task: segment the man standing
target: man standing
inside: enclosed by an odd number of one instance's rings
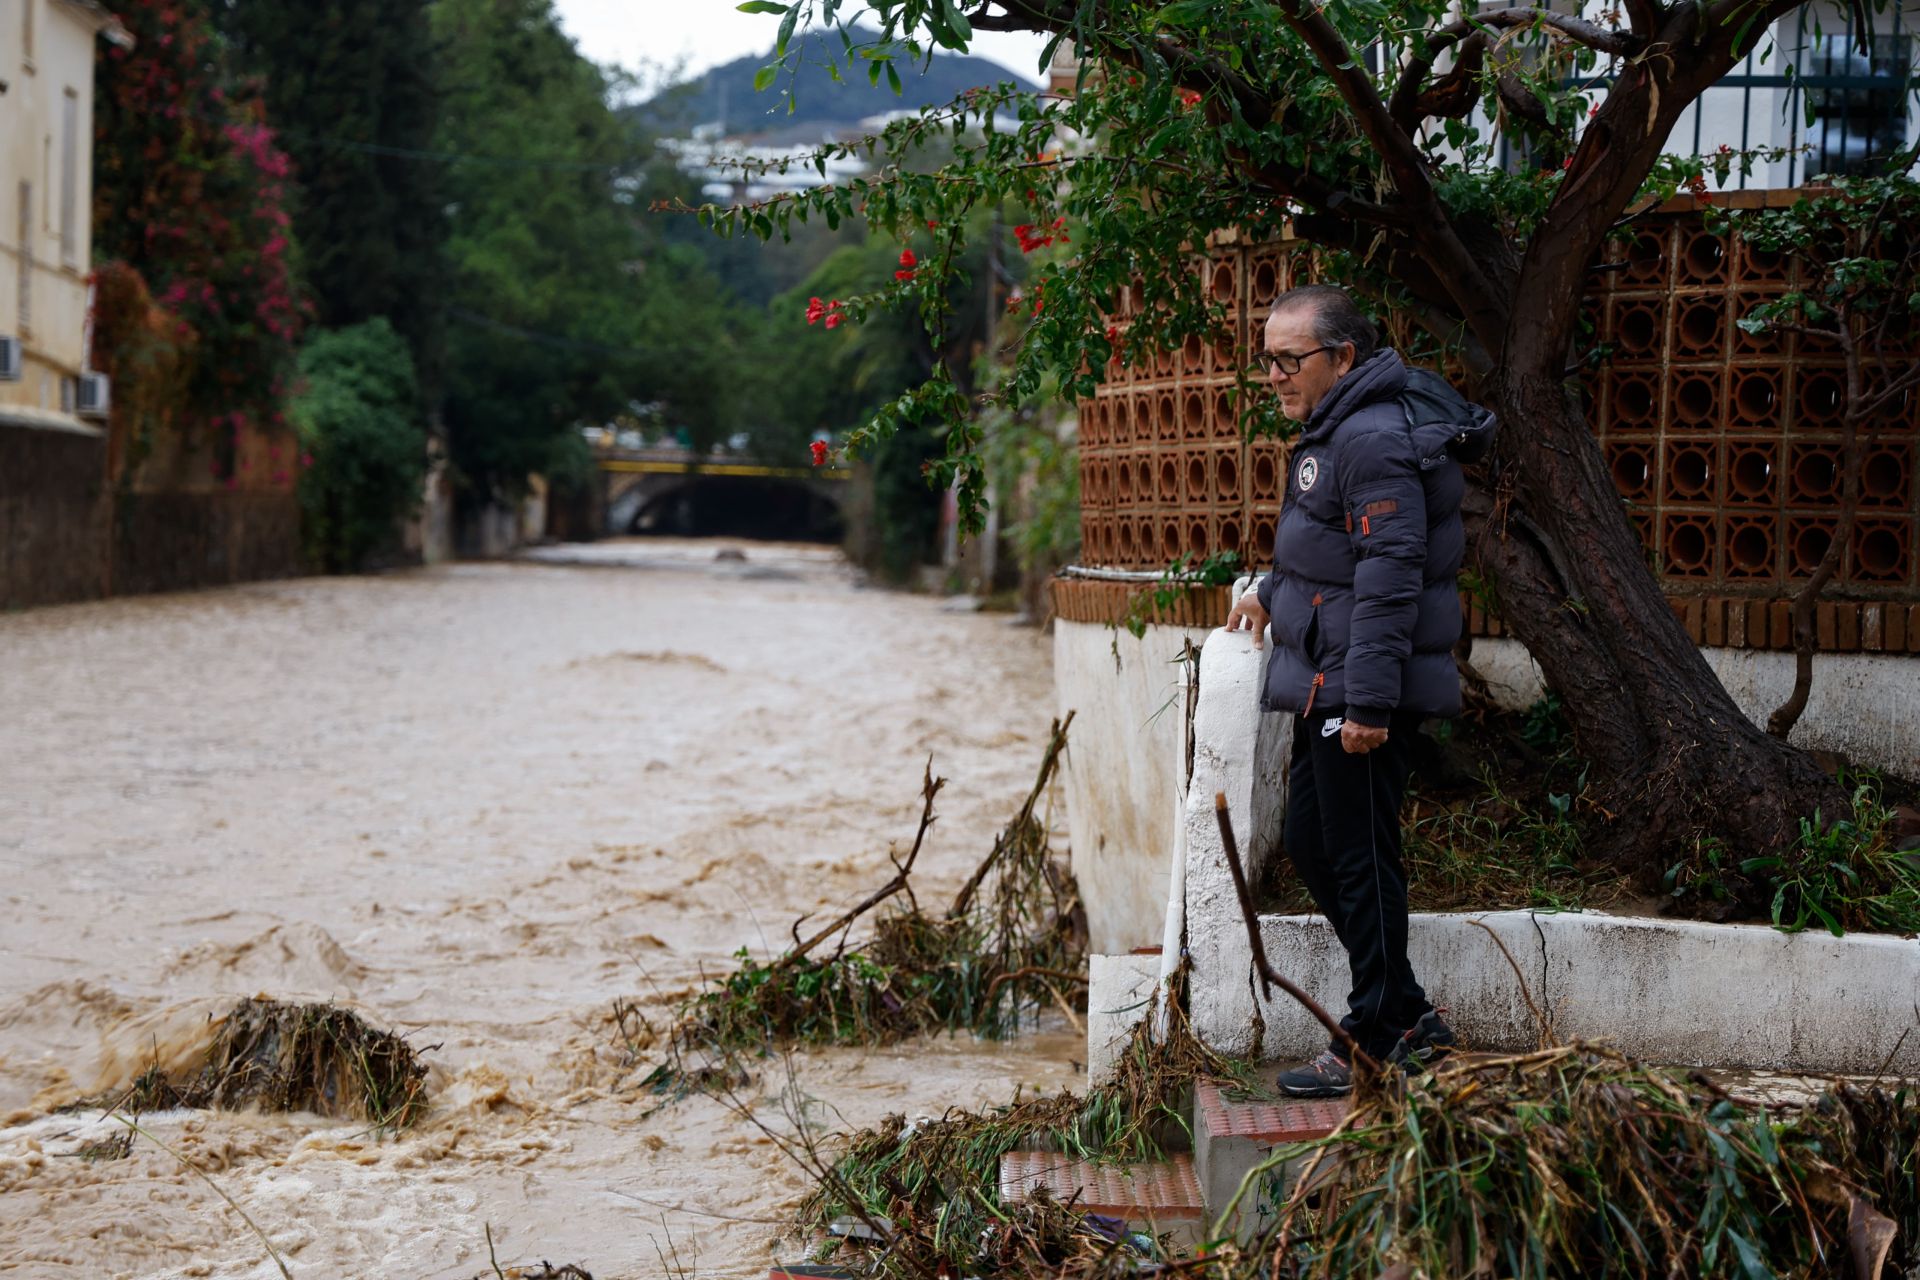
[[[1452,652],[1462,624],[1456,582],[1465,545],[1459,508],[1465,484],[1453,451],[1473,434],[1491,435],[1492,415],[1467,404],[1431,374],[1411,372],[1395,351],[1376,348],[1375,327],[1343,290],[1308,285],[1280,295],[1271,310],[1259,359],[1288,417],[1305,427],[1292,446],[1289,480],[1275,539],[1273,569],[1233,607],[1226,627],[1251,629],[1256,648],[1270,620],[1275,643],[1267,668],[1262,706],[1296,716],[1284,837],[1287,854],[1348,954],[1353,983],[1343,1027],[1369,1056],[1409,1067],[1441,1057],[1456,1040],[1414,976],[1407,959],[1408,911],[1399,816],[1410,767],[1410,740],[1424,718],[1457,715],[1461,691]],[[1279,1087],[1294,1097],[1338,1096],[1351,1090],[1352,1068],[1338,1041],[1312,1061],[1280,1073]],[[1452,411],[1423,416],[1452,420],[1416,425],[1406,405],[1413,378],[1428,397],[1437,385]]]

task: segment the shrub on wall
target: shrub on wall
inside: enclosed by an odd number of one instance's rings
[[[108,45],[98,64],[95,91],[94,255],[97,259],[125,263],[175,322],[178,345],[191,349],[172,427],[191,436],[205,430],[215,447],[211,465],[217,478],[234,476],[236,442],[250,426],[277,426],[304,312],[294,278],[288,211],[289,161],[275,144],[259,102],[235,100],[223,87],[218,47],[195,6],[164,0],[130,0],[114,8],[136,39],[131,49]]]
[[[427,466],[427,433],[419,415],[415,369],[407,346],[384,317],[343,329],[321,332],[310,341],[299,358],[299,384],[290,410],[304,453],[299,487],[308,553],[319,566],[331,572],[353,572],[395,537],[396,522],[413,511],[418,503]]]

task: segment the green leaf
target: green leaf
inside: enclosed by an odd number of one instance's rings
[[[778,64],[769,64],[756,72],[753,82],[753,88],[755,92],[761,92],[773,83],[780,70]]]
[[[966,17],[951,0],[938,0],[940,12],[946,25],[956,39],[956,47],[963,49],[973,34],[970,23]]]
[[[800,11],[798,4],[788,8],[778,30],[775,53],[777,58],[784,58]]]
[[[885,72],[890,89],[895,96],[900,96],[904,93],[901,79],[891,60],[885,64]]]
[[[738,11],[746,13],[765,13],[769,14],[789,12],[789,5],[777,3],[772,0],[746,0],[736,6]]]

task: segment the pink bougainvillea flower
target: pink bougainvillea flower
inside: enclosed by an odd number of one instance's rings
[[[826,443],[822,441],[813,441],[810,446],[812,454],[812,465],[817,467],[825,464],[829,456],[829,449]]]

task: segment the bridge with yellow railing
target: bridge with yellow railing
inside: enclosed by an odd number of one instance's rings
[[[777,466],[731,454],[702,454],[676,447],[625,448],[611,442],[592,442],[606,533],[615,535],[654,531],[696,532],[698,522],[731,507],[774,505],[785,509],[790,520],[813,524],[837,515],[851,470],[838,466]],[[781,513],[759,512],[771,519]]]

